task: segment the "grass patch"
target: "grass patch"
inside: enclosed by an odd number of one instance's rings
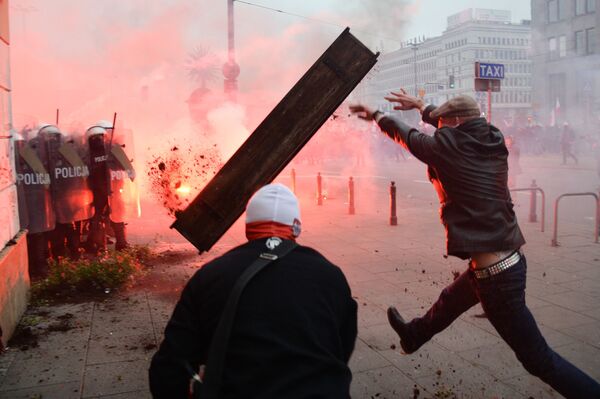
[[[144,264],[150,261],[153,255],[150,249],[146,246],[134,246],[123,251],[109,251],[98,257],[86,257],[76,260],[62,258],[57,261],[51,261],[49,265],[49,274],[47,278],[32,285],[32,303],[43,304],[54,299],[66,299],[76,297],[87,297],[102,294],[106,294],[133,282],[135,278],[143,274]]]

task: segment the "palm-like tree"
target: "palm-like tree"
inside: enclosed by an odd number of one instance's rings
[[[198,46],[189,55],[185,63],[185,66],[188,70],[188,74],[193,81],[200,82],[200,88],[206,90],[206,84],[217,79],[219,70],[217,56],[211,52],[209,48],[202,46]]]

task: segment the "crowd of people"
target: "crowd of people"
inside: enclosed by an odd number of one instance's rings
[[[117,132],[109,121],[100,121],[83,132],[64,133],[55,125],[41,124],[35,128],[24,127],[20,132],[12,131],[15,151],[18,202],[21,227],[28,230],[27,234],[30,277],[34,280],[44,278],[48,273],[48,259],[57,260],[63,257],[78,259],[84,251],[96,255],[107,250],[107,233],[116,239],[115,250],[122,250],[128,246],[125,229],[125,218],[135,190],[132,184],[135,177],[135,170],[127,154],[125,132]]]
[[[589,156],[589,149],[600,141],[600,131],[591,130],[583,127],[575,128],[568,121],[561,124],[557,124],[553,126],[543,126],[539,124],[523,126],[508,126],[503,128],[503,131],[506,136],[512,136],[519,147],[524,154],[536,155],[549,154],[558,154],[564,157],[570,157],[576,163],[576,153],[587,153]],[[563,163],[566,163],[567,159],[563,158]]]

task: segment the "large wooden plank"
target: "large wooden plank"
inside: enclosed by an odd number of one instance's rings
[[[378,54],[374,54],[346,29],[332,44],[287,94],[185,210],[178,213],[172,226],[201,251],[207,251],[222,236],[244,211],[246,203],[257,189],[273,180],[312,137],[375,64]]]

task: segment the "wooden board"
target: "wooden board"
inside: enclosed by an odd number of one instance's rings
[[[348,27],[332,44],[286,95],[185,210],[177,213],[176,220],[171,227],[176,229],[197,248],[202,252],[209,250],[239,217],[244,211],[248,200],[260,187],[273,181],[276,177],[312,137],[375,64],[379,55],[372,52],[350,33]]]

